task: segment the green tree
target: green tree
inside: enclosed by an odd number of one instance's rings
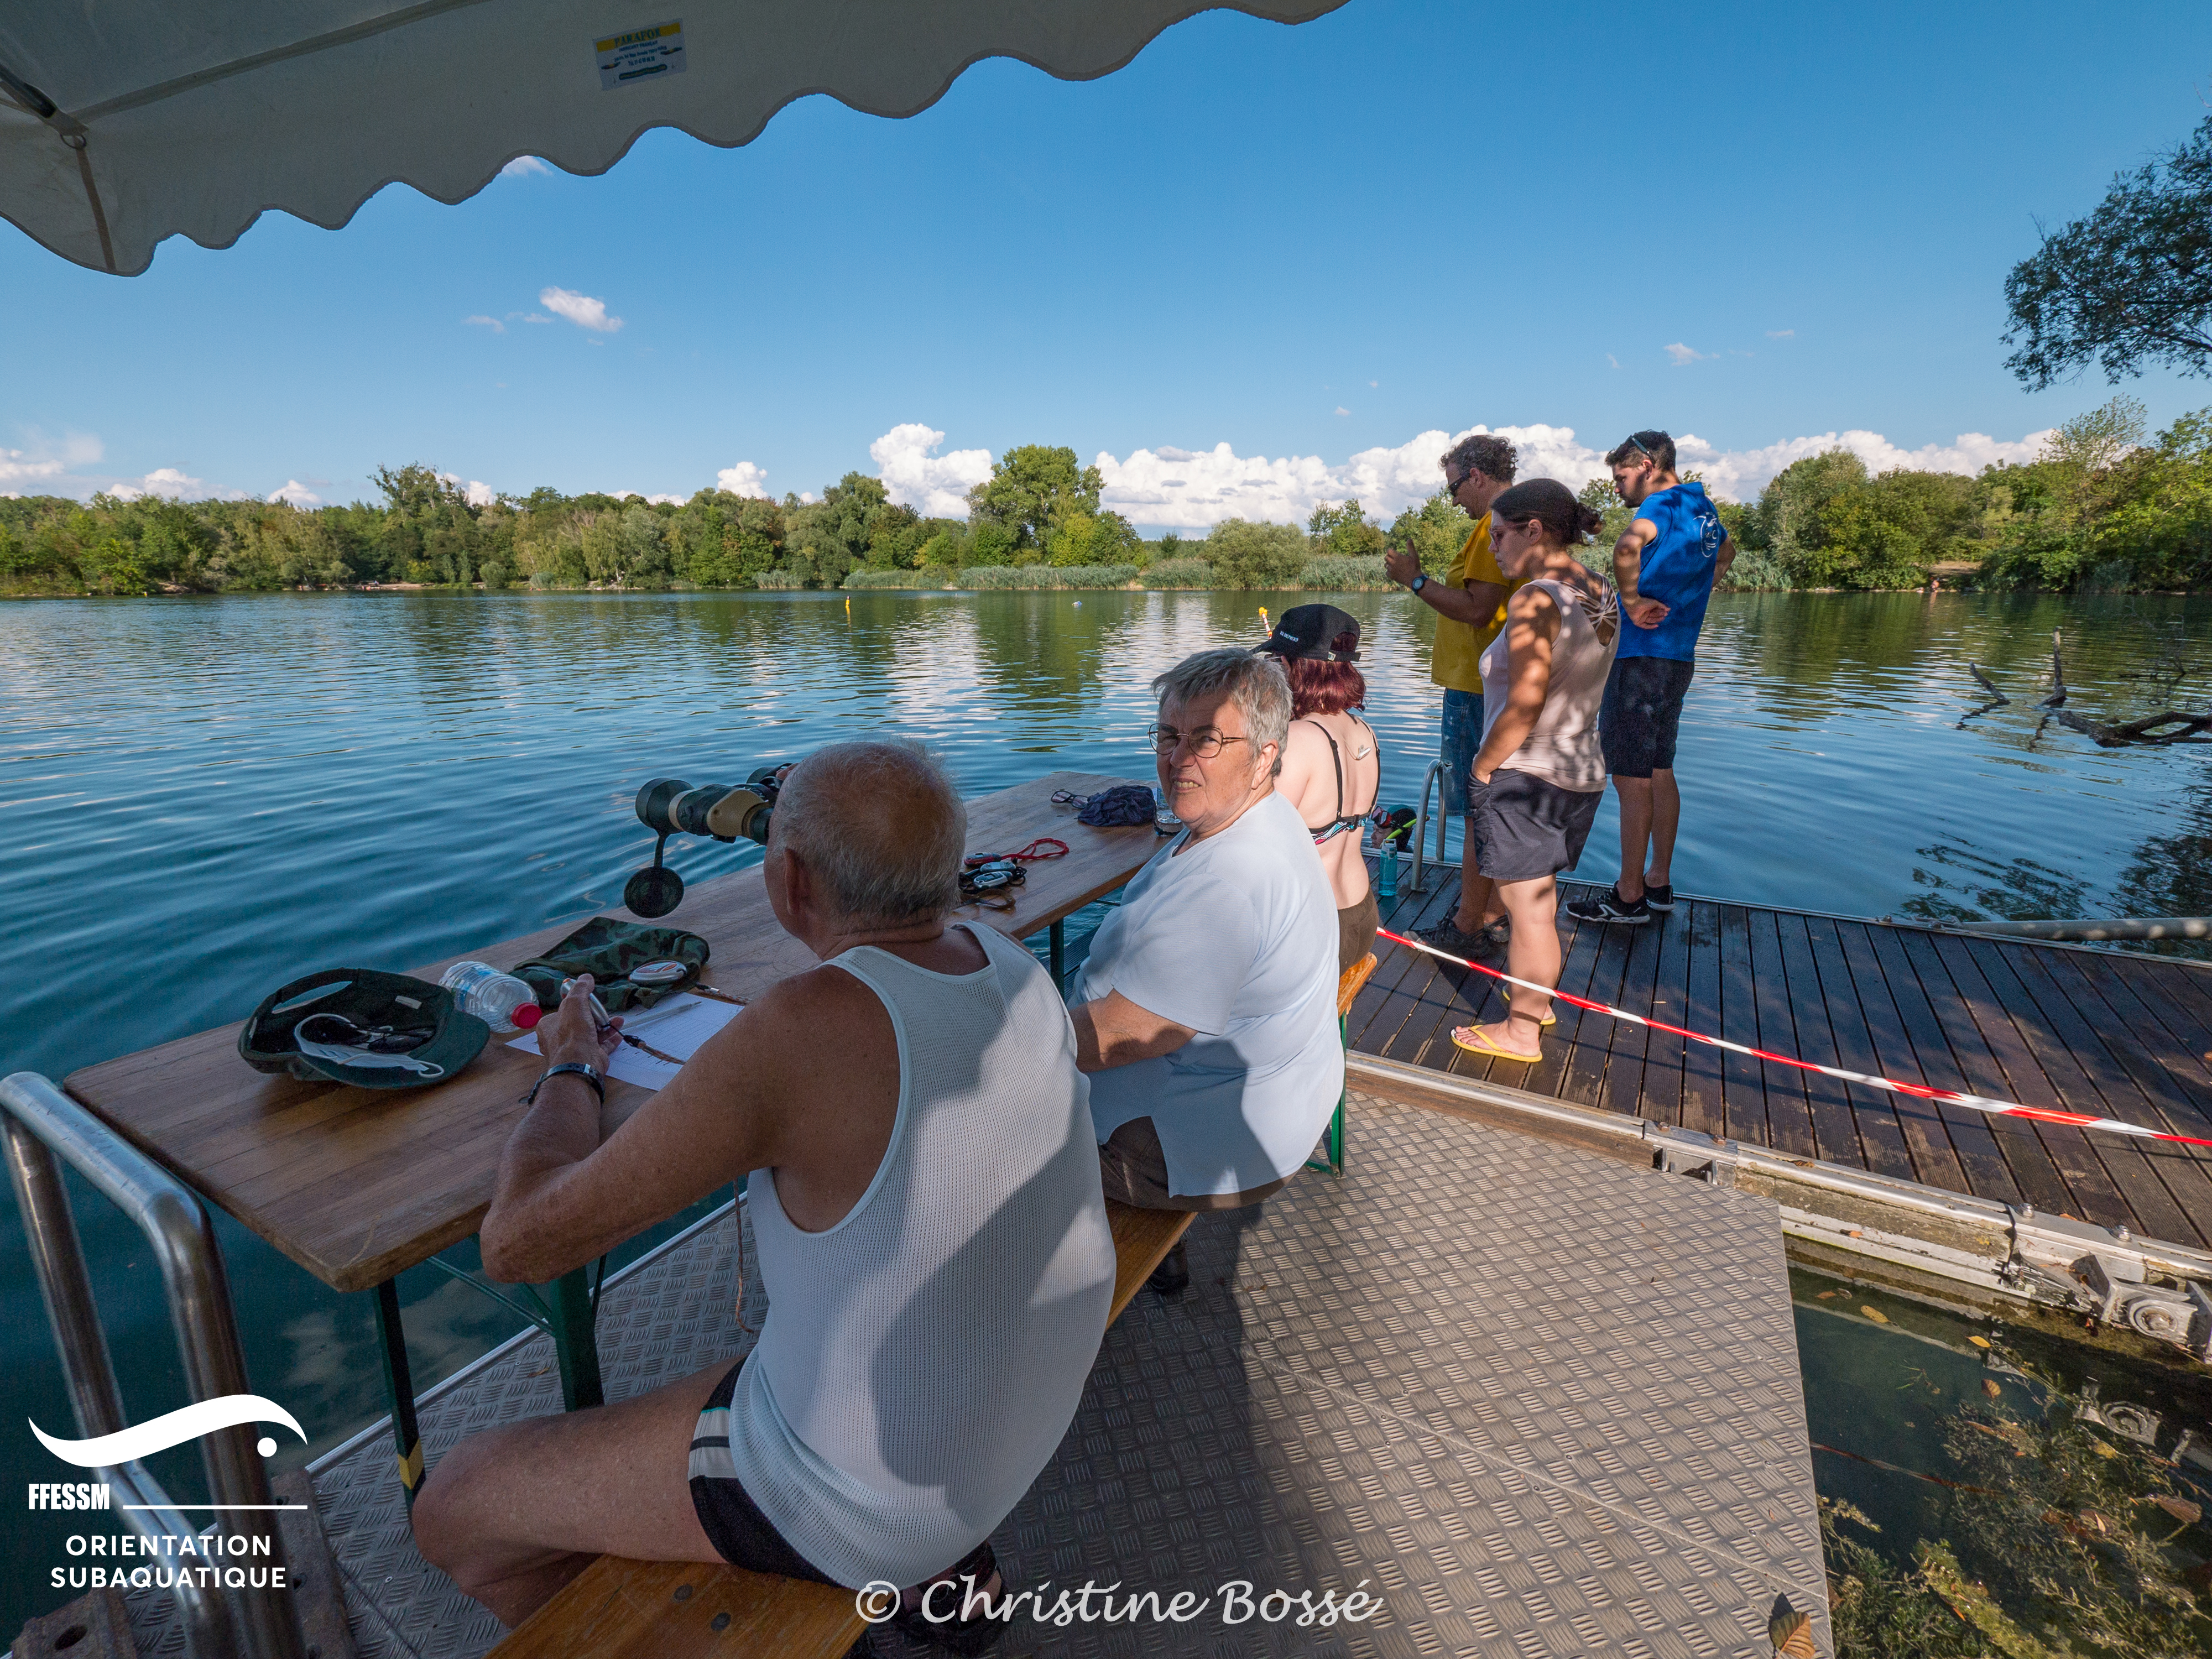
[[[1339,505],[1323,502],[1308,517],[1307,530],[1311,556],[1361,557],[1379,556],[1385,550],[1386,539],[1382,529],[1368,521],[1359,501],[1355,496]]]
[[[1094,519],[1101,510],[1103,477],[1097,466],[1080,467],[1072,447],[1030,445],[1011,448],[994,464],[991,477],[972,488],[968,495],[971,526],[1000,526],[1012,532],[1011,550],[1014,562],[1030,562],[1044,549],[1052,529],[1064,518],[1077,513]]]
[[[1234,517],[1214,526],[1206,541],[1205,556],[1212,568],[1217,586],[1248,589],[1273,589],[1293,586],[1311,555],[1307,538],[1295,525],[1250,522]]]
[[[2098,209],[2057,233],[2044,234],[2039,252],[2015,265],[2004,284],[2010,325],[2002,338],[2020,344],[2006,365],[2031,389],[2040,389],[2097,363],[2109,382],[2162,365],[2186,375],[2212,374],[2212,117],[2208,117],[2188,140],[2131,173],[2118,174]]]
[[[1383,538],[1386,550],[1414,553],[1423,570],[1440,576],[1455,558],[1474,525],[1468,516],[1441,487],[1419,507],[1399,515]]]

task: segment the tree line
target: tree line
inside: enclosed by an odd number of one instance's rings
[[[378,585],[642,590],[891,585],[910,572],[916,586],[1019,586],[1026,567],[1050,567],[1081,585],[1112,586],[1142,575],[1157,585],[1256,588],[1381,586],[1384,550],[1411,550],[1433,572],[1448,566],[1471,527],[1464,512],[1440,491],[1382,526],[1355,500],[1318,507],[1303,526],[1230,519],[1201,539],[1143,538],[1124,516],[1102,506],[1102,477],[1065,446],[1011,448],[968,496],[966,518],[928,517],[891,500],[880,479],[851,471],[815,499],[750,497],[708,489],[680,503],[550,489],[472,503],[453,477],[420,463],[375,472],[382,501],[300,509],[281,502],[0,497],[0,591],[119,594]],[[1747,588],[1918,587],[1933,574],[1958,585],[2063,591],[2195,590],[2212,585],[2212,408],[2149,434],[2141,404],[2123,397],[2064,424],[2038,458],[1968,476],[1902,469],[1875,474],[1843,448],[1802,459],[1775,477],[1753,502],[1719,504],[1740,550],[1730,585]],[[1607,519],[1587,555],[1599,569],[1629,516],[1602,476],[1582,492]]]

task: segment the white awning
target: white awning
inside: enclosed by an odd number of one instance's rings
[[[179,233],[208,247],[228,247],[267,209],[335,229],[384,185],[398,180],[447,204],[472,196],[516,156],[532,155],[576,174],[605,172],[647,129],[672,125],[716,146],[747,143],[787,102],[817,92],[875,115],[908,117],[933,103],[966,67],[988,56],[1014,57],[1064,79],[1094,79],[1124,65],[1159,31],[1210,6],[1182,0],[441,0],[392,9],[389,0],[79,0],[0,7],[0,213],[52,251],[97,270],[138,275],[163,237]],[[1322,15],[1344,0],[1231,0],[1230,9],[1289,23]]]

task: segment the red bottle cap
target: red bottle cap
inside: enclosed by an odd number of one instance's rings
[[[535,1002],[528,1002],[520,1006],[512,1012],[509,1017],[513,1024],[520,1030],[528,1030],[532,1029],[540,1022],[543,1012]]]

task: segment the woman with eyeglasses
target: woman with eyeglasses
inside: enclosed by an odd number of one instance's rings
[[[1155,680],[1158,719],[1151,730],[1162,795],[1185,826],[1126,886],[1122,902],[1100,927],[1069,994],[1080,1070],[1091,1075],[1091,1106],[1106,1195],[1138,1207],[1192,1211],[1237,1208],[1260,1202],[1284,1185],[1311,1153],[1342,1090],[1343,1055],[1334,1019],[1338,922],[1335,903],[1305,823],[1275,787],[1292,702],[1277,660],[1241,647],[1199,652]],[[1188,1281],[1180,1244],[1152,1277],[1153,1289],[1172,1294]]]
[[[1521,585],[1508,604],[1505,628],[1481,655],[1486,726],[1471,770],[1468,830],[1480,868],[1496,883],[1511,920],[1507,972],[1535,986],[1556,988],[1563,961],[1556,921],[1556,875],[1577,864],[1602,798],[1607,774],[1598,737],[1598,714],[1620,631],[1619,597],[1612,583],[1584,567],[1573,550],[1599,526],[1601,517],[1557,481],[1539,478],[1505,490],[1492,504],[1492,547],[1502,571]],[[1553,1021],[1547,992],[1515,986],[1504,1021],[1453,1030],[1455,1045],[1472,1053],[1523,1064],[1540,1058],[1540,1030]]]

